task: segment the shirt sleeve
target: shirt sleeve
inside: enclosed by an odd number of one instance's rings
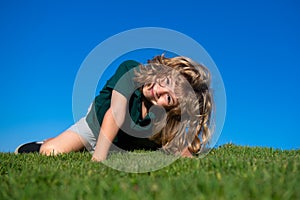
[[[119,92],[127,98],[129,98],[132,94],[137,88],[136,84],[135,84],[133,79],[134,77],[134,69],[138,67],[139,65],[139,63],[135,61],[131,60],[127,60],[129,61],[126,61],[121,64],[120,65],[113,76],[108,80],[106,85],[107,87]]]

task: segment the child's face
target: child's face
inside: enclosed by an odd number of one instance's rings
[[[154,105],[157,105],[162,106],[165,108],[170,108],[175,107],[178,103],[177,97],[176,96],[174,92],[175,85],[175,81],[174,81],[169,77],[165,77],[167,78],[157,80],[155,83],[151,83],[146,85],[144,85],[142,92],[146,99]]]

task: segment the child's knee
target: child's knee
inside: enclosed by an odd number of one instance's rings
[[[47,142],[43,144],[40,149],[40,154],[47,155],[47,156],[56,155],[60,153],[59,149],[54,145],[50,143],[47,143]]]

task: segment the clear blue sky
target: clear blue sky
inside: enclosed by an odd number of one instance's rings
[[[227,112],[224,127],[218,145],[230,142],[241,145],[273,147],[283,149],[296,149],[300,147],[299,115],[300,111],[299,107],[300,37],[300,3],[292,0],[272,1],[198,1],[194,0],[176,1],[153,0],[149,1],[30,1],[1,0],[0,5],[0,58],[1,62],[0,83],[1,90],[0,107],[0,151],[12,151],[21,143],[55,136],[73,123],[72,106],[72,96],[73,86],[77,71],[90,51],[107,38],[123,31],[141,27],[161,27],[176,30],[189,36],[201,44],[214,60],[223,78],[227,97]]]

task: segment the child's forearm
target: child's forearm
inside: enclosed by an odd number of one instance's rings
[[[113,116],[112,110],[110,107],[106,113],[102,124],[98,139],[96,146],[95,151],[92,158],[93,161],[101,161],[106,159],[109,149],[111,145],[119,130],[119,128]]]
[[[127,100],[123,95],[118,92],[114,90],[113,90],[112,94],[111,105],[104,116],[99,135],[94,154],[93,155],[92,160],[95,161],[101,161],[106,159],[109,149],[112,143],[112,142],[116,136],[125,119]]]

